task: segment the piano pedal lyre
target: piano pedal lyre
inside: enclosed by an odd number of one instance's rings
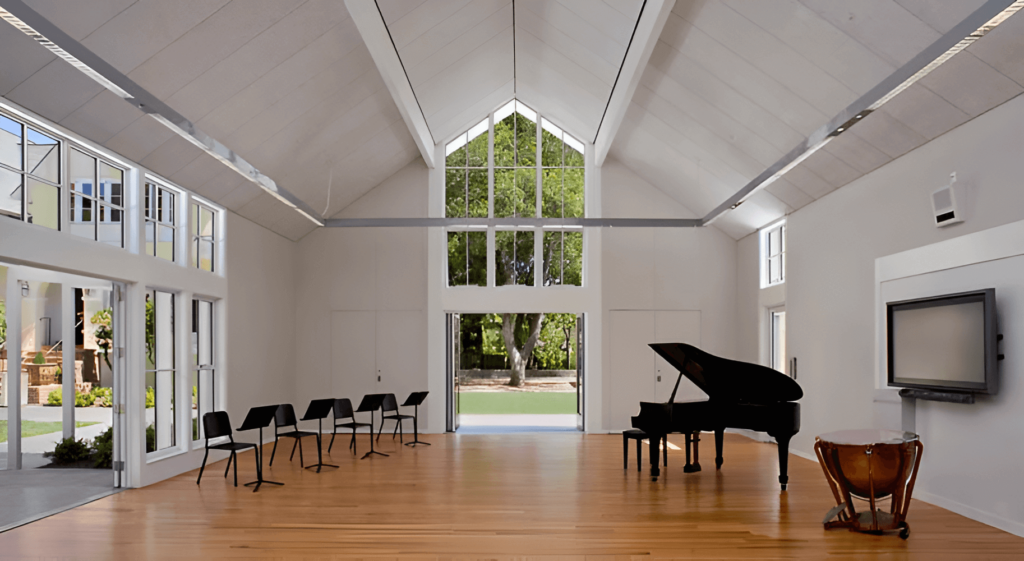
[[[692,473],[701,471],[701,467],[699,463],[699,431],[694,431],[685,433],[686,461],[684,468],[684,473]],[[692,451],[692,464],[691,461],[691,449]]]

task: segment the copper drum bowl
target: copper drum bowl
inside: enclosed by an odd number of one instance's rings
[[[838,505],[825,516],[825,528],[843,527],[864,532],[881,533],[887,530],[899,530],[902,538],[909,536],[909,528],[905,520],[923,448],[916,434],[882,429],[839,431],[821,435],[816,440],[815,449]],[[870,511],[857,513],[851,497],[869,501]],[[892,497],[888,513],[876,508],[875,501]]]

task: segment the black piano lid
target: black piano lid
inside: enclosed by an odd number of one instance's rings
[[[802,390],[797,382],[788,376],[770,368],[761,365],[721,358],[684,343],[651,343],[650,347],[703,391],[713,400],[731,401],[761,404],[768,404],[783,401],[796,401],[803,397]],[[687,368],[687,359],[696,365],[691,364]]]

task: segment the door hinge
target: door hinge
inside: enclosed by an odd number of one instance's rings
[[[124,461],[113,461],[112,463],[114,471],[122,471],[125,469],[125,465]]]
[[[113,408],[115,414],[125,414],[125,408],[123,404],[115,404]]]
[[[116,358],[123,358],[124,356],[124,347],[116,347]]]
[[[116,286],[115,288],[116,298],[118,302],[123,302],[124,300],[124,295],[123,291],[120,286]]]

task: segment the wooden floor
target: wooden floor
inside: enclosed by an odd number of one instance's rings
[[[280,453],[266,477],[286,483],[285,487],[265,487],[255,494],[222,478],[224,461],[211,465],[200,488],[192,472],[146,488],[124,492],[0,535],[0,559],[335,559],[360,557],[426,559],[595,558],[788,559],[1024,559],[1024,540],[916,500],[910,510],[911,538],[906,542],[893,535],[880,537],[821,529],[821,518],[833,501],[818,464],[792,456],[790,491],[781,493],[776,480],[776,447],[727,434],[724,470],[713,470],[713,438],[703,441],[704,472],[684,475],[681,449],[671,451],[667,474],[655,483],[632,466],[623,472],[619,435],[535,434],[531,435],[430,435],[431,447],[407,448],[382,440],[382,448],[394,455],[361,461],[348,454],[344,443],[336,447],[331,460],[342,467],[319,474],[301,469]],[[242,456],[240,479],[253,479],[252,452]]]

